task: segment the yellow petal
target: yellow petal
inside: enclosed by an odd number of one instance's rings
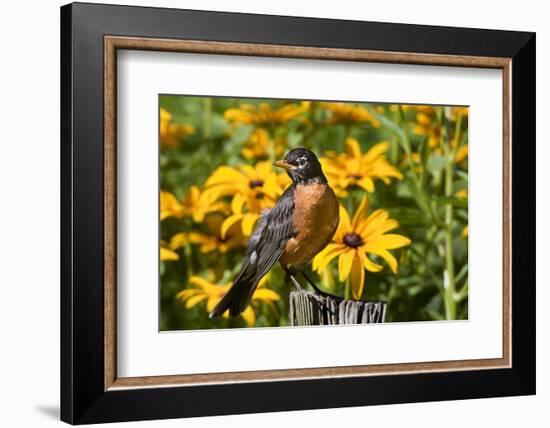
[[[372,253],[376,254],[383,258],[388,264],[393,273],[396,273],[398,265],[397,261],[393,255],[388,251],[384,249],[378,248],[380,249],[376,249],[376,251],[372,251]]]
[[[277,293],[272,290],[266,288],[262,288],[256,290],[253,295],[253,299],[256,300],[261,300],[276,301],[280,299],[280,297]]]
[[[367,255],[361,250],[357,251],[357,255],[358,254],[362,264],[366,269],[372,272],[377,272],[381,271],[383,267],[382,266],[375,263],[367,257]]]
[[[190,243],[195,244],[200,244],[202,245],[211,243],[215,241],[215,238],[212,237],[201,233],[199,232],[190,232],[188,235],[188,239]]]
[[[262,179],[266,179],[269,175],[271,175],[272,170],[272,166],[271,162],[264,161],[262,162],[258,162],[257,166],[256,164],[256,169],[258,178]]]
[[[207,298],[207,295],[203,294],[199,294],[201,295],[195,295],[191,297],[186,301],[185,306],[188,309],[190,309],[199,303]]]
[[[187,235],[184,233],[178,233],[171,238],[169,246],[171,250],[175,250],[187,244],[188,240],[187,239]]]
[[[231,209],[234,214],[241,214],[243,210],[243,207],[246,201],[246,197],[242,194],[238,194],[233,197],[231,204]]]
[[[339,272],[339,279],[342,283],[349,275],[351,268],[352,263],[356,253],[356,249],[349,249],[345,252],[339,256],[339,264],[338,268]]]
[[[179,292],[176,296],[177,298],[182,300],[184,301],[191,297],[192,296],[201,293],[201,291],[197,289],[191,288],[193,289],[186,289]]]
[[[250,327],[255,325],[256,319],[253,309],[249,306],[240,314],[245,321]]]
[[[356,229],[359,223],[359,221],[367,217],[368,207],[368,198],[365,194],[365,196],[361,202],[359,207],[356,212],[353,218],[352,225],[352,229]]]
[[[382,236],[377,240],[377,244],[384,248],[388,250],[400,248],[407,245],[410,245],[411,243],[410,239],[398,234],[387,234]]]
[[[243,219],[243,215],[241,214],[234,214],[225,219],[223,223],[222,224],[220,231],[220,235],[222,239],[225,239],[227,231],[231,228],[234,224]]]
[[[380,235],[380,229],[388,218],[389,214],[386,210],[378,209],[368,216],[367,220],[357,225],[357,232],[367,237],[371,234],[375,233]]]
[[[206,181],[205,186],[208,187],[219,184],[225,183],[238,182],[243,179],[243,174],[239,171],[234,168],[225,165],[217,168],[212,174]]]
[[[214,309],[217,304],[221,299],[220,297],[211,297],[207,300],[206,307],[206,311],[209,313]]]
[[[468,145],[463,145],[465,146],[460,147],[456,153],[455,158],[455,162],[459,163],[460,162],[465,159],[468,155]]]
[[[357,185],[367,192],[371,193],[374,192],[374,184],[373,180],[369,177],[364,177],[357,181]]]
[[[346,251],[346,247],[340,243],[332,243],[327,245],[321,252],[317,254],[313,261],[313,269],[319,272],[323,270],[333,258],[345,251]]]
[[[350,138],[352,137],[346,139],[345,144],[347,153],[354,158],[360,159],[361,155],[361,150],[358,141],[354,138]]]
[[[358,256],[353,259],[351,271],[351,279],[350,277],[352,293],[354,299],[361,299],[363,291],[365,274],[365,270],[363,265]]]
[[[163,261],[172,261],[177,260],[179,259],[179,255],[175,252],[169,249],[162,247],[160,247],[160,260]]]
[[[387,142],[380,142],[371,147],[366,154],[364,158],[364,160],[369,161],[373,160],[378,157],[382,155],[387,151],[389,147],[389,143]]]
[[[340,205],[339,212],[339,228],[338,226],[339,231],[344,234],[349,232],[352,230],[351,225],[351,223],[349,215],[347,211],[343,206],[344,205]]]
[[[252,234],[253,228],[259,216],[258,214],[247,213],[246,215],[245,213],[242,223],[242,229],[244,236],[249,236]]]

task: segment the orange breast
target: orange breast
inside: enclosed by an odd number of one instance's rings
[[[284,253],[280,260],[284,265],[301,265],[307,263],[330,242],[338,226],[339,220],[339,211],[337,199],[333,191],[328,185],[322,184],[297,185],[294,192],[295,204],[293,221],[295,236],[287,242]]]

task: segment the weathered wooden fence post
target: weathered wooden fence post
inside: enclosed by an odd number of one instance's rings
[[[296,326],[351,324],[383,323],[385,319],[386,306],[386,302],[380,301],[356,301],[340,299],[324,296],[303,290],[301,291],[292,291],[290,294],[290,317],[291,325]]]

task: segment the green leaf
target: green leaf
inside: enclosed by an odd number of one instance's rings
[[[466,198],[444,197],[434,197],[433,199],[437,204],[442,205],[450,204],[458,208],[463,208],[467,209],[468,207],[468,199]]]
[[[231,138],[231,142],[237,144],[244,144],[248,139],[253,130],[253,126],[251,125],[241,125],[236,128]]]
[[[428,159],[426,166],[429,171],[433,174],[437,173],[443,170],[445,166],[445,160],[443,156],[435,155],[431,155]]]

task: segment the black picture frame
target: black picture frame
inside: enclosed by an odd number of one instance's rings
[[[75,3],[61,7],[61,420],[77,424],[338,407],[535,394],[535,33],[275,16]],[[104,149],[104,35],[320,47],[451,55],[503,57],[512,59],[511,125],[512,185],[512,368],[355,377],[134,389],[104,390]]]

